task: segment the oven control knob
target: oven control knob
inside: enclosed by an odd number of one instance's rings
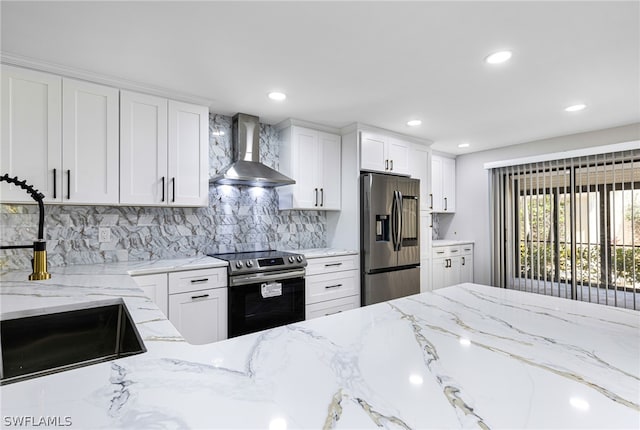
[[[292,263],[294,262],[294,258],[293,256],[289,256],[288,259],[289,262]]]
[[[239,269],[243,267],[242,261],[237,261],[236,263],[236,267]]]
[[[303,261],[303,257],[300,255],[297,256],[297,261],[300,262],[302,262]]]
[[[251,260],[247,260],[246,262],[246,266],[248,267],[252,267],[253,266],[253,262]]]

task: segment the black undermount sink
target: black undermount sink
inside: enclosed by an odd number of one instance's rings
[[[122,300],[111,300],[91,304],[80,309],[60,310],[49,313],[9,318],[0,321],[0,349],[1,355],[0,386],[36,377],[146,352],[146,349]]]

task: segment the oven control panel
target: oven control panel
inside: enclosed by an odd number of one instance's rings
[[[239,258],[233,259],[229,259],[229,275],[235,275],[253,273],[289,270],[303,268],[307,265],[304,255],[286,253],[286,255],[269,255],[263,256],[258,253],[244,253],[248,255],[238,255]]]

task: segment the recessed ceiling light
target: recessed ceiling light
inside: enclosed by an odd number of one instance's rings
[[[287,96],[284,93],[280,92],[274,92],[276,91],[268,93],[268,97],[272,100],[277,101],[281,101],[285,100]]]
[[[512,52],[510,51],[500,51],[492,54],[486,57],[485,61],[490,64],[499,64],[508,61],[512,56]]]
[[[407,125],[413,127],[418,126],[422,124],[422,122],[423,121],[415,119],[417,120],[411,120],[407,122]]]
[[[468,143],[462,143],[457,145],[459,146],[457,147],[462,148],[467,148],[471,145]]]
[[[570,106],[564,109],[568,112],[573,112],[580,111],[586,108],[586,105],[584,104],[577,104],[575,105]]]

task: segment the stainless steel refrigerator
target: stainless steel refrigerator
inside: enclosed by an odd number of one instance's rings
[[[360,178],[361,184],[361,262],[362,269],[361,289],[361,300],[363,305],[367,305],[419,293],[420,289],[419,204],[419,180],[403,177],[371,173],[363,173]]]

